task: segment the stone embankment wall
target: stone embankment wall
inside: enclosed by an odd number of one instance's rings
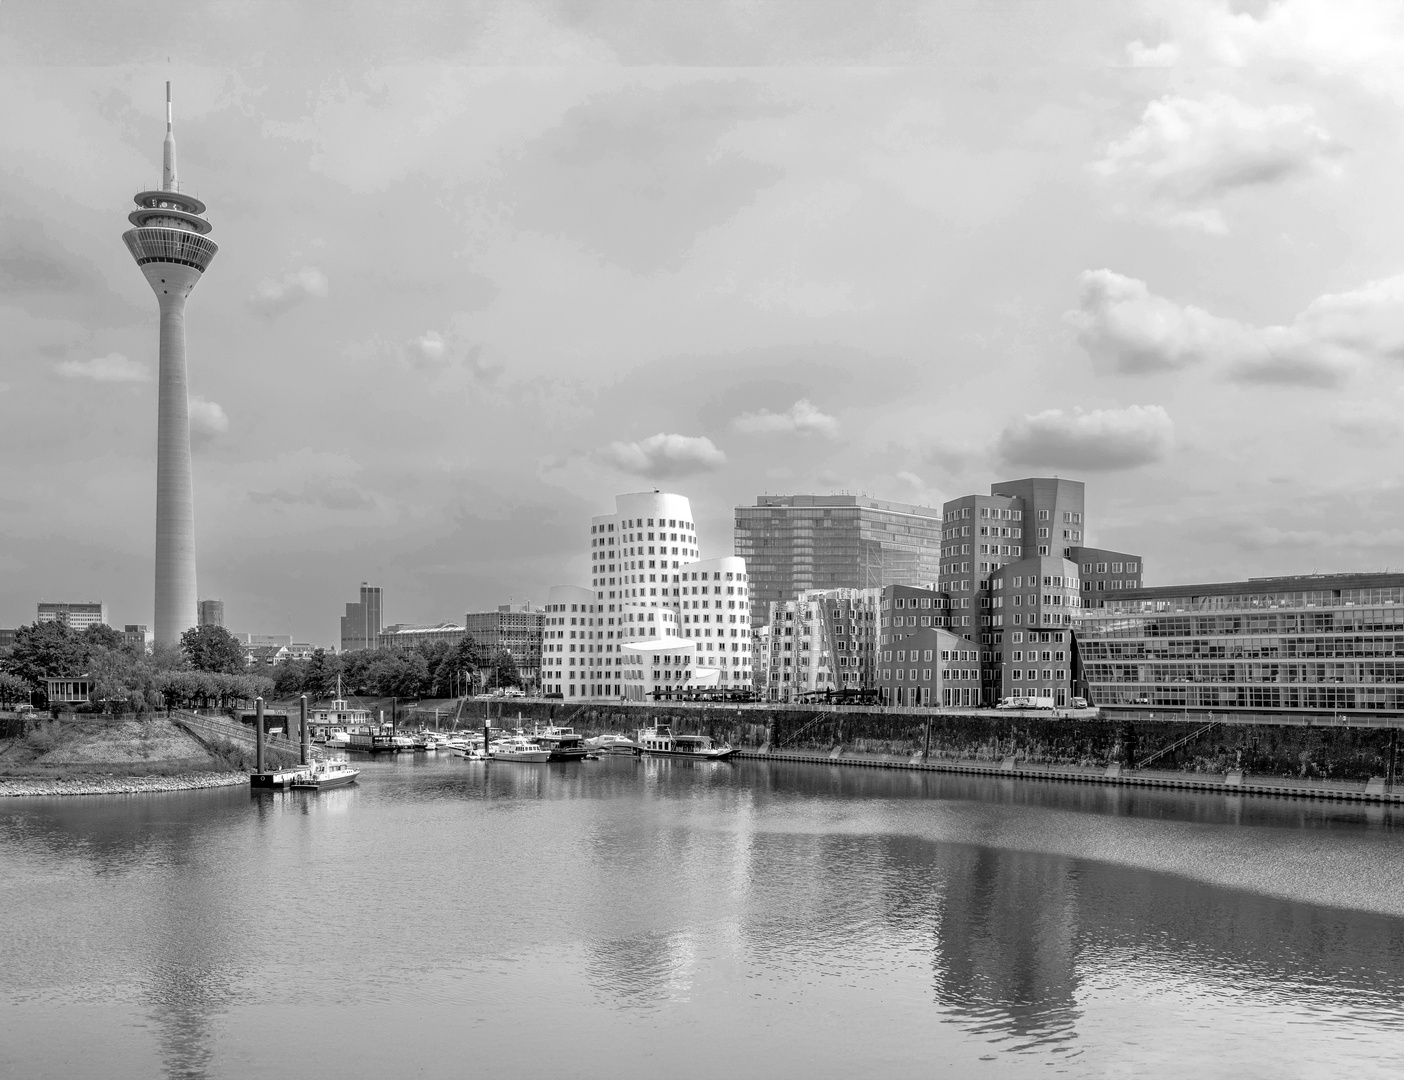
[[[462,723],[479,726],[489,714],[495,727],[560,723],[589,734],[616,732],[628,734],[655,723],[670,723],[677,732],[709,734],[741,749],[768,746],[777,751],[827,752],[837,747],[846,753],[904,755],[927,751],[931,760],[1001,761],[1009,757],[1031,764],[1098,766],[1139,763],[1205,725],[1193,721],[1065,719],[1021,716],[883,711],[654,706],[474,700],[465,705]],[[1395,728],[1221,723],[1153,762],[1154,769],[1217,773],[1238,769],[1251,774],[1314,779],[1365,780],[1377,775],[1394,779],[1393,763],[1401,741]]]
[[[173,776],[116,776],[102,777],[90,775],[79,778],[0,778],[0,797],[120,794],[131,794],[190,790],[248,784],[249,780],[246,773],[208,772]]]

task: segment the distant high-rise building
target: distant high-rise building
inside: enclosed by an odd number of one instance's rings
[[[81,631],[90,626],[107,624],[107,615],[105,603],[100,601],[78,602],[46,602],[40,601],[37,605],[37,623],[60,622],[76,631]]]
[[[208,599],[198,601],[198,625],[224,627],[224,604],[223,600]]]
[[[185,334],[185,301],[219,249],[207,236],[212,226],[204,219],[205,203],[179,190],[173,131],[170,86],[167,82],[167,128],[164,143],[161,189],[141,192],[135,196],[136,209],[128,215],[132,227],[122,237],[155,294],[160,309],[159,346],[155,576],[155,637],[162,644],[176,644],[184,631],[197,625],[196,561]]]
[[[345,604],[345,615],[341,618],[340,649],[344,652],[379,648],[382,627],[382,588],[361,582],[359,602]]]
[[[940,573],[942,523],[940,509],[848,495],[765,495],[757,497],[756,505],[735,508],[735,554],[745,558],[751,583],[752,623],[758,626],[766,622],[770,602],[796,600],[802,592],[815,589],[868,589],[894,585],[921,586],[935,581]]]

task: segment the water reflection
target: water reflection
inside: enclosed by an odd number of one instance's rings
[[[723,1033],[743,1072],[911,1075],[933,1062],[997,1054],[999,1076],[1077,1060],[1071,1071],[1115,1075],[1126,1030],[1191,1076],[1208,1071],[1168,1018],[1196,1010],[1222,1047],[1251,1029],[1269,1046],[1213,1059],[1214,1068],[1250,1075],[1291,1072],[1293,1061],[1273,1038],[1340,1056],[1340,1072],[1404,1058],[1404,917],[1366,910],[1404,878],[1398,811],[847,769],[626,759],[547,766],[448,760],[368,763],[362,785],[327,792],[249,793],[246,789],[118,800],[37,800],[0,806],[0,891],[49,917],[0,927],[1,979],[20,1065],[43,1060],[46,1017],[75,1041],[86,1037],[65,1007],[116,1020],[149,1044],[147,1066],[110,1074],[209,1077],[276,1071],[280,1054],[305,1049],[345,1058],[348,1075],[366,1071],[380,1030],[409,1032],[398,1064],[436,1076],[462,1073],[464,1015],[488,1020],[473,1031],[472,1057],[485,1070],[511,1072],[528,1044],[542,1074],[701,1075],[699,1049],[688,1033]],[[581,1031],[613,1033],[582,1044]]]
[[[1075,868],[1064,861],[1023,853],[996,852],[985,849],[958,848],[940,853],[945,883],[933,960],[936,1001],[969,1030],[997,1042],[1012,1040],[1010,1049],[1048,1048],[1063,1053],[1076,1038],[1078,976],[1077,945],[1080,929],[1079,890]]]

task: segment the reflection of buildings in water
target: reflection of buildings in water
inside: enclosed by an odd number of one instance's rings
[[[1054,1047],[1076,1038],[1074,1026],[1078,1018],[1077,927],[1080,902],[1072,863],[1062,857],[982,848],[952,847],[942,852],[946,881],[934,962],[936,999],[958,1022],[975,1032],[1019,1040],[1019,1044]]]

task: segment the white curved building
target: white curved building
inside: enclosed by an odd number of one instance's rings
[[[592,517],[590,532],[591,587],[557,586],[549,591],[543,631],[543,691],[569,699],[657,700],[694,688],[750,688],[752,647],[749,620],[749,588],[744,559],[734,556],[701,561],[700,544],[688,499],[672,493],[650,492],[617,495],[615,514]]]

